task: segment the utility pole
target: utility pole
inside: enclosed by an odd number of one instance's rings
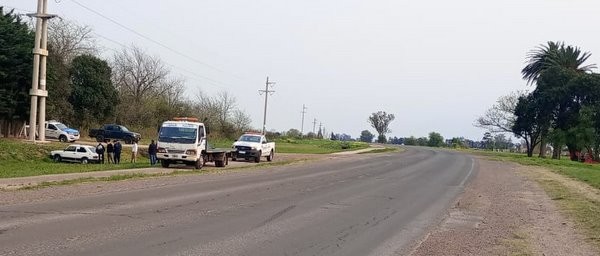
[[[313,123],[312,121],[313,125],[313,135],[314,133],[316,137],[316,135],[315,130],[317,121],[315,117]]]
[[[269,82],[269,77],[267,77],[265,85],[265,90],[259,90],[259,92],[262,96],[263,92],[265,95],[264,112],[263,125],[262,134],[265,135],[266,133],[266,116],[267,112],[268,96],[270,94],[272,94],[276,91],[270,90],[269,86],[275,84],[275,82]]]
[[[319,132],[321,136],[320,137],[321,140],[324,136],[323,135],[322,126],[322,122],[319,122],[319,130],[317,134],[317,138],[319,138]]]
[[[36,29],[33,53],[34,55],[33,64],[32,87],[29,93],[31,96],[29,131],[29,140],[35,141],[35,134],[36,126],[39,126],[38,135],[40,141],[45,141],[46,98],[48,95],[46,88],[46,58],[48,55],[47,45],[48,27],[48,20],[57,16],[55,15],[47,14],[47,0],[38,0],[37,13],[28,14],[28,16],[36,18]],[[39,116],[37,116],[38,108],[38,96],[39,98]],[[35,123],[38,121],[39,125]]]
[[[301,135],[303,135],[304,119],[307,107],[303,104],[302,109],[302,120],[301,131]]]

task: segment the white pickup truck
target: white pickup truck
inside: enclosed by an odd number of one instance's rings
[[[232,160],[234,161],[239,158],[242,158],[246,160],[254,160],[254,162],[259,163],[261,157],[266,157],[266,161],[272,161],[274,157],[275,151],[275,142],[268,142],[265,136],[261,134],[245,133],[238,140],[234,142],[232,146],[235,150],[232,154]]]

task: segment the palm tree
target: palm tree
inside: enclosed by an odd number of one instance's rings
[[[542,72],[543,71],[551,67],[558,66],[579,72],[589,72],[597,66],[595,64],[587,65],[582,65],[592,54],[588,52],[583,52],[577,47],[570,46],[565,46],[564,42],[554,42],[550,41],[545,45],[541,45],[527,54],[527,65],[522,70],[523,79],[527,80],[528,85],[536,82]]]

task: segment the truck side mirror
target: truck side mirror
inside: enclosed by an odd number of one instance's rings
[[[209,126],[205,126],[205,130],[207,135],[210,134],[210,127]]]
[[[262,141],[262,144],[267,144],[267,141]]]

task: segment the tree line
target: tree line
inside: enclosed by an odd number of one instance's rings
[[[212,96],[200,91],[193,97],[184,97],[186,80],[176,76],[158,56],[153,56],[137,46],[125,46],[106,60],[100,56],[100,50],[91,28],[63,19],[49,21],[47,71],[47,117],[76,127],[84,132],[91,127],[106,123],[117,123],[130,126],[148,136],[153,136],[162,122],[176,116],[196,117],[205,122],[217,136],[233,138],[243,131],[250,129],[251,118],[237,106],[235,97],[225,91]],[[6,12],[0,5],[0,121],[3,125],[0,129],[5,137],[18,135],[17,130],[29,118],[29,90],[31,86],[32,58],[31,50],[34,44],[34,35],[33,28],[12,11]]]
[[[596,64],[585,64],[592,53],[582,51],[579,47],[568,45],[563,42],[549,42],[530,51],[527,57],[527,63],[521,72],[526,83],[536,87],[530,92],[516,92],[502,97],[476,121],[475,126],[486,128],[492,132],[509,132],[523,140],[529,157],[533,156],[534,151],[538,150],[539,157],[546,157],[546,150],[552,148],[552,158],[559,159],[564,149],[568,150],[571,160],[578,160],[584,152],[594,160],[599,160],[600,148],[600,75],[593,72]]]

